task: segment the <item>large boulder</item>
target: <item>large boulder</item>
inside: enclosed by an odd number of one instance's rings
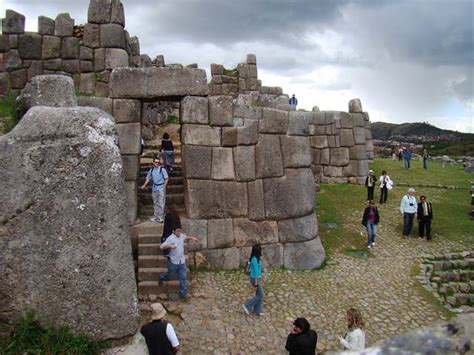
[[[0,137],[0,219],[1,223],[0,234],[0,318],[13,320],[31,308],[42,323],[52,322],[56,326],[68,324],[75,333],[83,332],[97,339],[121,338],[133,334],[138,326],[139,315],[131,246],[128,232],[127,209],[121,158],[112,117],[97,108],[53,108],[40,106],[31,108],[11,133]]]
[[[322,245],[319,237],[318,237],[306,242],[296,243],[288,243],[284,245],[284,266],[289,269],[312,269],[320,267],[325,259],[325,251]]]

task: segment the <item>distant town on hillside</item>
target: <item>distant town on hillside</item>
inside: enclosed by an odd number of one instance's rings
[[[474,156],[474,134],[441,129],[426,122],[405,123],[399,124],[380,122],[373,122],[370,126],[376,153],[394,147],[401,147],[399,146],[409,147],[416,152],[422,149],[429,149],[432,155],[447,155],[458,156],[463,155]]]

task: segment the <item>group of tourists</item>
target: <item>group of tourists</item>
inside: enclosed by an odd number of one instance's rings
[[[151,321],[141,328],[141,333],[145,339],[150,355],[159,354],[173,354],[179,351],[179,341],[172,325],[164,319],[166,311],[160,303],[152,303],[151,308]],[[171,235],[167,237],[160,247],[164,250],[170,250],[168,266],[168,272],[160,276],[160,282],[167,280],[172,272],[178,272],[180,283],[180,297],[186,293],[186,271],[183,244],[186,239],[197,241],[197,238],[185,235],[180,228],[174,228]],[[241,305],[246,315],[254,314],[259,317],[264,316],[262,304],[264,295],[262,272],[262,249],[260,244],[254,244],[246,268],[250,283],[255,290],[255,295]],[[315,355],[318,336],[306,318],[300,317],[294,320],[284,348],[292,355]],[[360,312],[354,308],[350,308],[347,312],[347,331],[344,336],[338,338],[343,349],[356,351],[365,349],[365,340],[364,323]],[[170,219],[176,223],[175,217]]]
[[[397,152],[395,148],[392,148],[391,151],[392,160],[396,160],[396,159],[398,155],[398,160],[400,161],[404,160],[404,165],[406,170],[410,169],[411,165],[412,155],[411,149],[407,147],[400,147]],[[428,165],[429,155],[426,149],[424,149],[421,156],[423,164],[423,169],[428,169]]]
[[[413,227],[413,222],[416,214],[418,225],[418,235],[419,239],[431,240],[431,223],[433,216],[432,205],[423,194],[417,202],[414,188],[409,188],[407,193],[401,198],[400,211],[403,217],[403,236],[407,237],[411,234]],[[392,190],[394,183],[388,175],[384,170],[378,181],[373,170],[369,170],[365,183],[367,190],[367,198],[368,206],[365,208],[362,219],[362,224],[367,230],[368,239],[367,244],[369,249],[375,246],[375,242],[377,231],[377,227],[380,221],[380,215],[374,200],[374,194],[375,186],[378,184],[380,188],[380,205],[387,202],[388,191]]]

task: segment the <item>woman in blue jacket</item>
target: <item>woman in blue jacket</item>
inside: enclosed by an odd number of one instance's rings
[[[249,259],[250,266],[250,270],[249,274],[252,285],[256,288],[256,292],[254,297],[246,301],[243,305],[243,309],[246,314],[250,314],[250,312],[254,312],[256,315],[261,316],[264,314],[262,310],[262,302],[264,295],[263,284],[262,279],[261,268],[262,264],[261,260],[262,252],[260,244],[255,244],[252,248],[251,255]]]

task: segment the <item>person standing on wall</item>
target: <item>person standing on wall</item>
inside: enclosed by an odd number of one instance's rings
[[[418,204],[417,211],[418,228],[419,232],[419,239],[423,239],[426,230],[426,235],[427,241],[431,241],[431,222],[433,218],[432,203],[427,201],[426,196],[422,195]]]
[[[366,178],[365,185],[367,188],[367,201],[370,201],[374,199],[374,194],[375,184],[377,180],[376,175],[375,177],[374,172],[373,170],[369,170]]]
[[[412,231],[413,223],[414,216],[417,211],[417,204],[415,196],[415,188],[409,188],[407,194],[403,196],[401,200],[400,211],[403,216],[403,236],[408,237]]]
[[[174,329],[171,324],[164,320],[166,313],[166,311],[160,303],[153,303],[151,306],[151,322],[143,325],[140,331],[144,337],[148,348],[149,355],[171,355],[176,353],[179,351],[180,345]]]
[[[289,355],[315,355],[316,351],[317,339],[318,339],[317,334],[311,327],[308,321],[304,318],[297,318],[293,323],[291,331],[287,338],[285,349],[289,351]]]
[[[151,180],[153,182],[152,189],[152,195],[154,206],[154,216],[150,220],[153,222],[163,223],[165,202],[165,195],[166,189],[168,182],[168,174],[165,168],[162,167],[158,156],[153,158],[153,167],[149,169],[146,178],[145,182],[141,188],[143,191]]]
[[[169,134],[165,132],[162,137],[162,139],[161,143],[163,152],[164,162],[165,167],[169,175],[172,172],[174,163],[174,148],[172,140],[170,138]]]
[[[262,250],[260,244],[254,244],[252,248],[251,255],[249,259],[250,267],[250,271],[249,275],[251,284],[256,288],[256,292],[254,297],[246,301],[243,305],[243,309],[246,314],[250,314],[252,310],[257,316],[261,316],[264,314],[262,310],[262,303],[264,295],[263,283],[262,278]]]
[[[362,220],[362,224],[367,228],[368,234],[368,247],[369,249],[375,246],[375,241],[377,230],[377,226],[380,220],[379,213],[374,201],[371,200],[368,207],[365,208]]]
[[[382,171],[382,174],[379,179],[380,189],[381,189],[380,196],[380,204],[387,203],[388,191],[393,189],[393,182],[389,176],[388,177],[386,170]]]
[[[289,105],[293,106],[292,107],[292,110],[296,110],[296,106],[298,105],[298,101],[296,97],[295,98],[295,94],[293,94],[291,98],[289,100]]]
[[[428,161],[429,157],[428,153],[426,149],[424,149],[423,152],[422,156],[423,162],[423,168],[426,169],[428,168]]]

